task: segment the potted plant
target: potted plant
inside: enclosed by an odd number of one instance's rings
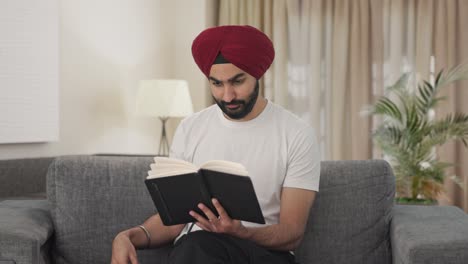
[[[435,203],[439,194],[443,193],[443,184],[445,176],[445,169],[454,165],[440,160],[436,154],[436,147],[443,145],[450,140],[459,140],[467,147],[468,131],[468,115],[463,113],[451,113],[442,118],[435,119],[435,109],[446,98],[437,96],[441,89],[447,85],[458,80],[467,79],[468,75],[468,64],[457,66],[446,71],[442,70],[438,73],[433,84],[426,80],[418,81],[413,80],[414,74],[406,73],[393,85],[385,89],[384,95],[379,98],[374,105],[368,106],[367,114],[380,116],[382,122],[373,133],[373,140],[382,151],[385,159],[389,162],[393,169],[396,177],[396,201],[400,203]],[[457,177],[453,176],[453,180],[457,181]]]

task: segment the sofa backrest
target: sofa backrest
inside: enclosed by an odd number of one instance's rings
[[[365,161],[325,161],[321,163],[321,170],[320,189],[310,213],[306,231],[301,246],[295,251],[299,263],[322,263],[333,264],[338,263],[357,264],[376,263],[383,264],[392,263],[389,232],[395,191],[395,180],[391,168],[387,162],[380,160],[367,160]]]
[[[57,158],[51,165],[47,177],[47,195],[52,207],[52,216],[55,232],[55,238],[52,253],[55,263],[110,263],[112,240],[119,232],[141,223],[156,212],[154,205],[144,185],[144,180],[153,160],[149,157],[66,156]],[[144,259],[157,258],[157,253],[146,251],[138,254],[144,264]]]
[[[50,167],[47,177],[47,194],[52,207],[52,216],[55,232],[55,238],[53,247],[53,257],[56,263],[110,263],[112,240],[118,232],[141,223],[156,212],[154,205],[143,183],[153,159],[148,157],[65,156],[56,159]],[[385,161],[322,161],[320,189],[310,215],[304,239],[296,254],[300,263],[374,263],[385,264],[391,261],[389,230],[394,192],[394,179],[390,168]],[[163,254],[157,250],[138,252],[140,263],[161,263],[157,261]]]
[[[0,160],[0,200],[13,198],[17,199],[21,198],[30,199],[38,198],[39,199],[44,199],[46,195],[46,176],[49,165],[53,162],[54,157],[43,157],[41,158],[26,158],[16,159]]]

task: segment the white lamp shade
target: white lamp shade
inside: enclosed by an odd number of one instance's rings
[[[137,115],[142,115],[162,117],[183,117],[193,113],[193,107],[188,87],[188,83],[184,80],[141,80],[139,86],[136,103],[136,111]]]

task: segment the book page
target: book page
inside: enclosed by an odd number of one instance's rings
[[[189,162],[179,159],[164,157],[156,157],[154,158],[155,164],[169,164],[180,165],[192,168],[194,168],[198,169],[199,168],[195,165]]]
[[[148,171],[148,176],[145,178],[150,179],[151,179],[155,178],[173,176],[187,174],[196,172],[196,170],[186,169],[173,169],[171,170],[152,170]]]
[[[244,176],[248,176],[248,173],[246,169],[242,164],[223,160],[212,160],[207,162],[206,162],[200,166],[202,168],[208,170],[216,171],[237,175]]]
[[[199,168],[193,164],[182,160],[170,158],[162,157],[154,157],[155,162],[150,165],[151,169],[148,173],[147,179],[162,177],[172,176],[197,172]]]
[[[157,163],[150,164],[151,170],[155,170],[178,169],[188,169],[192,170],[197,169],[196,167],[188,166],[187,166],[184,164],[166,164],[158,163],[158,165],[155,164]]]

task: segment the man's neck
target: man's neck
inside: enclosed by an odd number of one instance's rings
[[[223,113],[226,118],[232,121],[237,122],[244,122],[252,120],[259,116],[262,113],[266,106],[268,101],[264,98],[260,96],[259,96],[251,112],[241,119],[232,119]]]

